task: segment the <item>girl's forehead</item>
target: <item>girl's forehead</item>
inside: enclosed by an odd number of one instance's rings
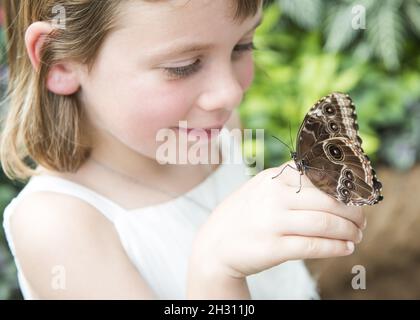
[[[153,63],[181,58],[192,52],[202,52],[216,48],[220,48],[233,45],[231,44],[239,41],[245,36],[251,33],[261,19],[262,15],[262,5],[256,14],[241,20],[234,20],[235,7],[231,7],[237,0],[210,0],[150,1],[132,1],[125,2],[117,19],[117,26],[108,38],[108,47],[115,48],[109,50],[124,50],[126,55],[134,55],[136,59]]]
[[[141,27],[144,31],[148,28],[156,30],[155,28],[171,30],[184,27],[192,29],[201,25],[223,25],[238,28],[248,20],[253,19],[250,17],[244,21],[238,21],[234,19],[236,0],[166,0],[154,1],[136,0],[132,1],[122,2],[122,5],[119,16],[119,29]]]

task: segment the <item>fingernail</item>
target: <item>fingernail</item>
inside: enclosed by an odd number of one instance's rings
[[[349,252],[353,252],[355,247],[353,242],[349,241],[347,241],[347,247]]]

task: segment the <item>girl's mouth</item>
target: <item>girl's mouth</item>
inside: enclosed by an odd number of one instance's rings
[[[185,134],[186,137],[188,137],[192,131],[192,136],[197,137],[201,140],[210,140],[218,136],[223,127],[206,128],[192,128],[178,127],[174,127],[174,129],[178,131],[181,134]]]

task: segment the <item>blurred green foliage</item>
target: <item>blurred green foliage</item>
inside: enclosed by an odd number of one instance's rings
[[[18,286],[16,272],[16,268],[5,239],[4,229],[0,226],[0,300],[22,298]],[[23,186],[16,186],[10,183],[8,179],[1,172],[0,177],[0,221],[3,222],[3,216],[5,207],[19,191]]]
[[[21,189],[24,186],[20,184],[12,184],[1,171],[0,174],[0,300],[11,299],[18,299],[22,298],[18,285],[15,265],[6,242],[4,231],[2,227],[4,210],[7,205],[12,199]],[[0,23],[0,101],[3,101],[7,85],[6,49],[4,30]],[[0,110],[0,115],[4,115],[5,110]],[[1,104],[2,109],[6,107]],[[0,9],[0,17],[1,15],[1,7]]]
[[[5,236],[3,228],[0,228],[0,300],[15,298],[20,298],[21,296],[18,287],[16,272],[16,268],[14,262],[12,258],[5,240]],[[6,178],[1,174],[0,181],[0,221],[3,221],[3,216],[4,210],[6,206],[17,193],[20,190],[12,186],[8,183]]]
[[[349,93],[356,105],[363,147],[373,161],[385,163],[401,170],[409,169],[420,156],[419,116],[414,116],[420,108],[420,41],[407,43],[405,57],[398,70],[390,71],[384,61],[374,56],[367,58],[356,54],[352,51],[332,52],[325,49],[326,37],[321,29],[307,30],[295,22],[296,16],[287,16],[275,2],[265,9],[264,22],[257,31],[255,41],[256,49],[255,54],[256,74],[253,85],[247,93],[240,111],[245,128],[265,128],[265,163],[267,167],[276,166],[290,158],[290,153],[283,145],[270,136],[275,135],[290,145],[289,130],[289,121],[292,129],[292,139],[296,141],[297,131],[307,111],[318,99],[334,91]],[[246,154],[252,155],[255,150],[251,144],[245,146]],[[306,12],[314,12],[314,8]],[[308,21],[307,26],[313,25]]]
[[[7,56],[6,55],[6,49],[5,38],[4,29],[2,28],[0,28],[0,65],[4,66],[5,65]]]
[[[366,60],[374,58],[380,59],[387,70],[398,70],[401,64],[410,53],[407,49],[413,37],[420,40],[420,0],[298,0],[277,0],[285,16],[302,28],[308,31],[319,30],[323,33],[325,40],[324,48],[328,51],[337,52],[345,49],[350,50],[356,55]],[[363,28],[353,27],[363,23]]]

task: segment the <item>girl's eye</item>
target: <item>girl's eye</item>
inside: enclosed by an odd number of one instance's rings
[[[162,69],[170,76],[170,77],[175,79],[180,78],[185,78],[190,75],[196,72],[201,68],[200,62],[201,62],[198,58],[194,63],[186,66],[167,68]]]
[[[245,44],[237,45],[234,50],[235,50],[234,53],[239,54],[245,51],[251,51],[257,49],[255,46],[254,42],[253,42]]]
[[[168,76],[173,79],[185,78],[197,72],[201,67],[201,62],[198,58],[194,63],[191,64],[186,66],[167,68],[163,68],[163,69]],[[253,42],[250,43],[237,45],[234,49],[234,53],[236,56],[240,55],[245,52],[254,50],[256,48]]]

